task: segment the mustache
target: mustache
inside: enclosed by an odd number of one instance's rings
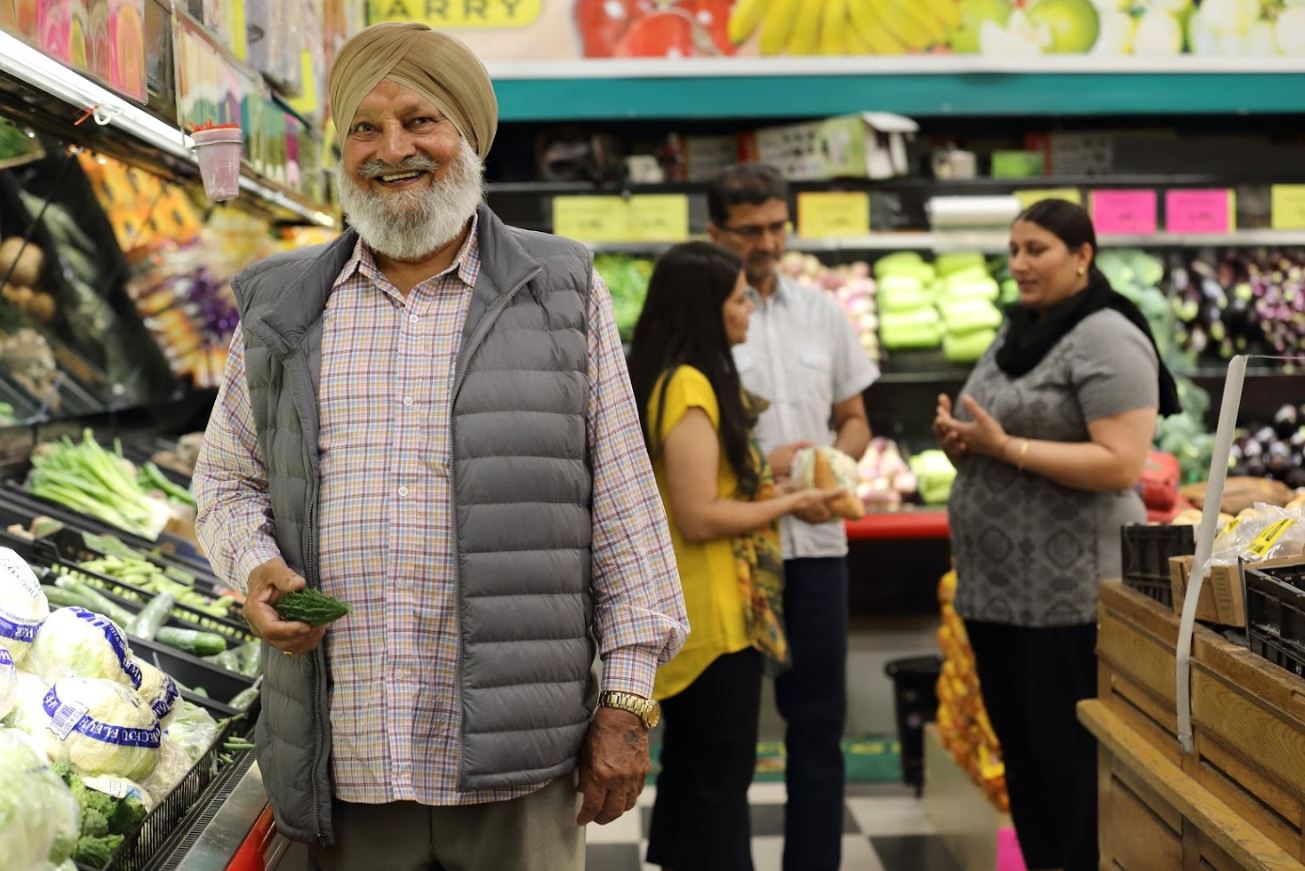
[[[375,158],[368,159],[359,166],[358,174],[368,179],[372,179],[385,175],[406,172],[435,172],[440,168],[441,164],[433,159],[422,155],[415,155],[396,164],[391,164]]]

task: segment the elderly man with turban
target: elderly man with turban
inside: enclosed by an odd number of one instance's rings
[[[633,808],[649,768],[647,734],[658,714],[649,698],[656,669],[678,650],[688,629],[663,510],[646,453],[608,295],[585,248],[564,239],[509,228],[482,203],[482,165],[495,135],[498,108],[486,69],[461,42],[417,24],[385,24],[366,29],[343,47],[330,74],[329,97],[343,152],[338,191],[351,228],[331,245],[272,257],[249,268],[234,281],[242,319],[195,473],[199,534],[217,573],[246,594],[245,616],[265,643],[263,701],[256,739],[262,776],[280,832],[311,844],[316,868],[580,871],[584,866],[584,824],[610,822]],[[326,628],[280,620],[274,607],[283,595],[307,586],[351,603],[352,613]]]

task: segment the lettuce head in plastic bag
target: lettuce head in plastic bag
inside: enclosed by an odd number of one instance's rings
[[[12,656],[14,663],[21,666],[42,622],[48,617],[50,612],[48,602],[33,571],[12,549],[0,547],[0,647],[6,648]]]
[[[80,808],[70,789],[31,747],[26,737],[13,730],[0,729],[0,863],[7,869],[47,868],[70,859],[77,840],[80,826]]]
[[[142,681],[139,690],[140,695],[151,708],[159,719],[161,724],[166,728],[171,721],[177,709],[180,698],[180,692],[173,678],[147,662],[136,658],[135,663],[142,675]]]
[[[111,680],[138,690],[142,682],[142,675],[122,630],[108,618],[79,607],[59,608],[49,616],[38,631],[29,651],[25,669],[52,683],[67,677],[97,678]]]
[[[41,741],[47,755],[52,762],[67,762],[81,775],[116,775],[139,782],[150,775],[158,761],[162,730],[154,713],[136,691],[119,683],[102,679],[66,678],[57,682],[47,691],[37,715],[30,711],[23,721],[23,727]]]
[[[790,485],[797,489],[817,488],[821,489],[842,488],[846,493],[828,503],[831,511],[835,516],[850,519],[859,519],[865,515],[864,505],[856,493],[859,477],[856,462],[848,455],[831,446],[818,446],[799,450],[794,455]]]

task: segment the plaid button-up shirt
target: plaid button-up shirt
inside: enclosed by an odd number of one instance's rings
[[[361,242],[337,279],[325,310],[319,399],[321,471],[319,506],[321,580],[324,592],[352,603],[354,612],[327,631],[326,649],[333,680],[330,707],[334,792],[341,800],[370,803],[410,800],[430,805],[469,804],[518,798],[536,787],[461,792],[457,787],[461,712],[455,682],[460,645],[455,616],[456,574],[451,484],[450,394],[464,323],[481,263],[475,227],[452,266],[403,295],[384,277]],[[662,506],[648,460],[607,289],[595,273],[589,305],[588,368],[591,390],[587,421],[593,479],[592,585],[605,688],[651,696],[655,670],[679,649],[688,628]],[[243,341],[238,331],[193,480],[201,512],[200,535],[217,575],[243,590],[253,568],[278,556],[266,493],[266,473],[257,444],[244,365]]]

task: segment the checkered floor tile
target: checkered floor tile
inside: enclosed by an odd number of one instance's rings
[[[927,818],[913,792],[899,785],[850,786],[844,809],[842,871],[959,871],[956,864]],[[587,871],[658,871],[656,866],[643,864],[647,833],[656,787],[648,787],[641,796],[637,813],[628,814],[608,826],[590,825],[587,834]],[[752,852],[756,871],[781,871],[785,791],[782,783],[754,783],[749,792],[753,833]]]

